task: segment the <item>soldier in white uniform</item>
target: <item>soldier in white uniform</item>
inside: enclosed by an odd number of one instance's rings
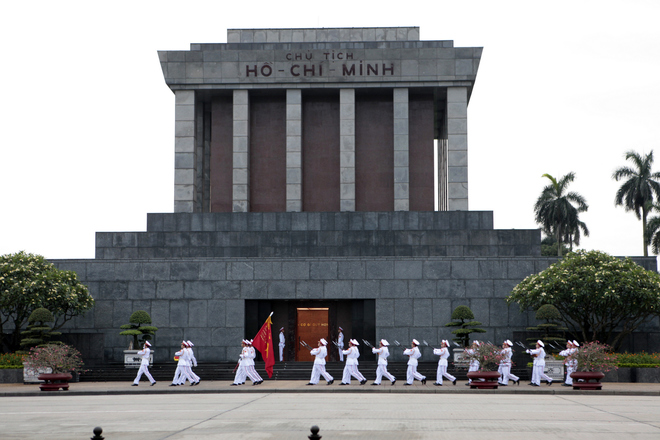
[[[386,339],[381,339],[379,348],[372,347],[372,353],[378,354],[378,366],[376,372],[377,376],[375,380],[371,385],[380,385],[383,375],[390,380],[392,385],[394,385],[396,381],[395,377],[387,371],[387,358],[389,355],[389,348],[388,350],[389,343]]]
[[[341,385],[350,385],[351,376],[356,378],[360,383],[360,385],[364,385],[367,381],[365,377],[358,371],[358,359],[360,355],[357,346],[360,344],[354,339],[349,339],[349,348],[342,353],[347,356],[346,363],[343,373]]]
[[[156,382],[153,378],[148,369],[150,357],[150,350],[151,344],[146,340],[141,351],[138,351],[137,355],[141,358],[141,364],[136,377],[132,385],[137,387],[142,375],[145,374],[152,386],[156,384]]]
[[[576,371],[577,361],[573,359],[566,359],[564,362],[566,366],[566,381],[561,385],[569,387],[573,386],[573,378],[569,375]],[[578,350],[579,345],[576,341],[572,341],[568,340],[567,343],[566,350],[562,351],[558,354],[567,358]]]
[[[415,379],[419,380],[422,384],[426,385],[426,377],[417,372],[418,360],[421,356],[421,353],[418,347],[419,343],[416,339],[412,339],[412,348],[404,350],[403,354],[409,356],[408,366],[407,371],[407,382],[403,385],[412,385]]]
[[[536,344],[536,349],[532,350],[527,350],[525,351],[534,357],[532,379],[530,385],[535,386],[540,386],[541,379],[545,379],[548,386],[552,386],[552,379],[544,373],[545,362],[545,358],[544,343],[539,339]]]
[[[337,346],[339,354],[339,360],[343,362],[344,360],[344,352],[343,354],[344,341],[343,328],[339,326],[339,332],[337,342]]]
[[[310,381],[307,385],[314,385],[318,384],[321,374],[327,382],[327,385],[331,385],[334,381],[333,377],[328,373],[326,372],[325,368],[327,352],[327,341],[323,338],[321,338],[318,343],[318,347],[310,351],[311,355],[315,356],[313,368],[311,376]]]
[[[511,368],[512,364],[511,360],[513,352],[511,348],[514,344],[509,340],[505,340],[502,345],[502,349],[504,349],[500,352],[504,355],[504,359],[501,360],[499,365],[498,370],[501,376],[498,381],[501,386],[508,386],[508,381],[513,380],[515,384],[519,384],[519,377],[511,373]]]
[[[471,360],[468,368],[468,372],[478,371],[480,366],[480,362],[477,360],[472,359],[474,360]],[[476,349],[476,348],[480,346],[480,342],[476,340],[474,340],[472,346],[469,348],[466,347],[464,353],[469,355],[474,353]],[[472,380],[468,378],[468,383],[465,384],[469,386],[471,384]]]
[[[234,381],[230,386],[236,386],[244,384],[246,379],[247,375],[245,364],[245,360],[246,360],[248,356],[247,341],[243,339],[241,343],[242,350],[239,356],[238,366],[235,375]]]
[[[447,373],[448,362],[447,360],[450,354],[448,348],[450,344],[448,340],[442,340],[440,349],[434,349],[432,354],[440,356],[438,363],[437,373],[437,377],[436,382],[433,384],[437,386],[442,386],[443,382],[443,376],[445,377],[453,383],[453,385],[456,385],[456,377]]]
[[[172,384],[169,386],[173,386],[184,385],[186,378],[191,384],[193,381],[192,379],[188,374],[185,368],[189,364],[188,355],[185,349],[187,348],[187,342],[183,341],[181,344],[181,350],[174,353],[178,358],[177,369],[176,367],[175,373]]]
[[[193,381],[190,386],[198,385],[200,381],[200,377],[193,372],[192,367],[197,367],[197,361],[194,355],[193,349],[191,348],[195,345],[189,340],[187,342],[187,346],[186,350],[188,358],[189,365],[185,368],[188,373],[189,377],[191,377]]]
[[[247,343],[248,353],[245,364],[245,367],[247,375],[253,383],[253,385],[257,385],[262,384],[263,380],[254,367],[254,360],[256,357],[256,351],[252,344],[254,340],[248,340]]]
[[[283,355],[285,344],[284,326],[280,328],[279,339],[279,361],[283,363]]]

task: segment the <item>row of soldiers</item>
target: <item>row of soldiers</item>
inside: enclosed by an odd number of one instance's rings
[[[174,358],[177,362],[177,366],[171,386],[179,386],[184,385],[187,379],[192,387],[198,385],[201,378],[193,372],[192,367],[197,367],[197,362],[192,347],[195,345],[190,341],[182,341],[180,350],[176,352]],[[145,341],[142,351],[138,351],[137,355],[141,360],[141,364],[132,386],[138,386],[140,380],[143,374],[146,375],[152,386],[156,385],[156,382],[150,373],[148,368],[151,354],[151,342]]]

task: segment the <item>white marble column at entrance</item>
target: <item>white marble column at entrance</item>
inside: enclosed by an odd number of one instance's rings
[[[448,194],[448,210],[468,210],[468,174],[467,151],[467,108],[468,100],[466,87],[449,87],[447,91],[447,160],[448,182],[447,186]]]
[[[175,92],[175,155],[174,212],[194,212],[195,208],[196,180],[196,146],[195,111],[195,91],[179,90]]]
[[[247,90],[233,90],[233,192],[233,212],[250,212],[249,187],[250,176],[249,173],[249,95]]]
[[[355,89],[340,89],[340,211],[355,211],[356,207],[355,200],[355,138]]]
[[[301,89],[287,89],[286,94],[286,211],[302,212],[302,105]]]
[[[393,91],[393,109],[394,119],[393,123],[394,145],[394,211],[409,211],[409,96],[407,88],[395,88]]]

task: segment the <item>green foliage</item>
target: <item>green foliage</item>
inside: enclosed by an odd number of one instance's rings
[[[44,308],[38,308],[33,311],[28,319],[29,324],[26,330],[21,332],[22,338],[20,344],[23,350],[36,346],[47,344],[53,336],[61,335],[61,332],[53,332],[50,326],[45,323],[54,322],[54,316],[50,311]],[[54,344],[58,344],[61,342],[49,342]]]
[[[545,304],[552,304],[562,313],[561,321],[575,334],[579,334],[582,340],[602,340],[611,344],[615,349],[620,346],[622,340],[642,324],[660,313],[660,274],[646,270],[629,259],[619,259],[597,251],[578,251],[568,255],[539,274],[530,275],[513,289],[512,293],[506,298],[507,303],[518,303],[522,313],[530,308],[535,309]]]
[[[617,368],[617,355],[611,352],[611,348],[606,344],[602,344],[597,341],[582,344],[578,350],[567,357],[567,361],[577,361],[577,371],[584,372],[591,372],[595,371],[604,373]]]
[[[451,316],[454,321],[446,324],[447,327],[461,327],[450,332],[458,336],[452,340],[464,347],[469,346],[469,335],[472,333],[484,333],[487,331],[475,327],[481,325],[481,322],[475,321],[467,321],[475,318],[473,313],[469,307],[462,305],[456,307]]]
[[[64,344],[55,345],[49,344],[41,347],[35,347],[30,350],[29,354],[25,357],[25,361],[28,367],[34,369],[52,369],[52,373],[66,373],[78,370],[84,365],[80,353],[74,347]]]
[[[479,361],[479,371],[493,371],[500,363],[503,360],[507,357],[502,352],[502,348],[496,346],[491,343],[485,343],[481,342],[479,346],[470,348],[471,349],[465,351],[462,359],[468,362],[475,361]]]
[[[23,368],[23,360],[25,355],[18,353],[5,353],[0,355],[0,368],[9,368],[7,369],[16,368]]]
[[[564,333],[568,328],[562,326],[557,322],[561,320],[561,314],[557,308],[550,304],[545,304],[537,309],[535,319],[546,321],[534,327],[528,327],[527,330],[533,332],[538,333],[533,337],[526,339],[530,346],[534,346],[539,338],[547,344],[545,350],[551,354],[560,350],[549,344],[554,343],[561,343],[565,340]]]
[[[621,353],[617,354],[618,364],[619,367],[630,367],[645,368],[660,367],[660,353],[648,353],[642,352],[640,353]]]
[[[139,349],[147,340],[151,340],[158,328],[150,325],[143,326],[142,324],[151,324],[152,322],[150,315],[146,311],[138,310],[131,314],[129,320],[130,324],[121,325],[119,328],[125,330],[119,333],[121,335],[132,336],[133,349]]]
[[[559,252],[558,248],[558,244],[554,237],[548,235],[542,239],[541,244],[541,256],[557,256]],[[562,248],[561,253],[562,255],[567,253],[570,251],[569,247],[562,243]]]
[[[58,269],[41,256],[22,252],[0,256],[0,337],[5,350],[16,350],[19,346],[21,329],[25,326],[31,313],[36,309],[42,307],[47,309],[53,313],[54,319],[52,329],[57,330],[66,322],[76,316],[81,315],[93,307],[94,301],[85,285],[81,284],[75,272]],[[6,325],[11,325],[8,336],[4,333]]]

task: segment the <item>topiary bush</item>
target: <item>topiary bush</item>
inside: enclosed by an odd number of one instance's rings
[[[120,332],[120,335],[132,336],[132,349],[138,349],[143,345],[145,341],[151,340],[158,328],[153,326],[142,324],[151,324],[152,322],[149,314],[145,311],[141,310],[136,310],[129,318],[129,324],[122,325],[120,328],[125,331]]]
[[[46,324],[56,321],[53,315],[47,308],[36,308],[30,315],[28,319],[29,324],[26,330],[21,332],[22,338],[20,343],[22,350],[27,350],[32,347],[38,346],[42,346],[46,344],[62,344],[58,341],[50,341],[51,337],[61,335],[61,332],[53,332],[51,326]]]
[[[562,318],[561,314],[557,308],[550,304],[546,304],[539,307],[536,312],[535,318],[540,321],[546,321],[534,327],[528,327],[527,331],[537,332],[537,337],[527,338],[527,342],[534,347],[536,342],[540,338],[546,345],[546,351],[551,353],[558,352],[562,350],[561,344],[563,344],[565,339],[564,335],[567,328],[560,325],[559,322]]]
[[[452,322],[446,324],[447,327],[460,327],[457,329],[452,331],[451,333],[457,336],[452,340],[464,347],[469,346],[470,333],[485,333],[487,330],[475,327],[481,325],[482,323],[474,320],[475,318],[473,313],[469,307],[464,305],[456,307],[451,316]]]

